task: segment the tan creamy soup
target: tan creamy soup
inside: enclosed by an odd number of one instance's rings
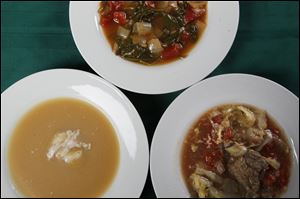
[[[35,107],[25,115],[17,125],[10,140],[8,156],[10,172],[15,186],[19,192],[25,196],[32,197],[97,197],[102,195],[109,187],[112,183],[117,171],[119,163],[119,145],[115,130],[110,122],[103,113],[88,103],[79,100],[66,98],[61,98],[47,101],[42,103]]]

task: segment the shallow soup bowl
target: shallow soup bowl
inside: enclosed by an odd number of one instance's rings
[[[81,71],[65,69],[56,69],[37,73],[27,77],[14,84],[1,94],[1,197],[23,197],[23,194],[15,187],[10,174],[10,168],[8,162],[8,146],[12,133],[22,116],[38,104],[45,101],[58,98],[72,98],[86,102],[103,113],[111,123],[116,133],[118,139],[120,155],[118,168],[112,183],[101,197],[139,197],[143,189],[148,171],[148,157],[149,155],[147,137],[143,124],[137,112],[134,107],[124,94],[112,85],[101,78],[92,74]]]
[[[186,58],[180,59],[163,65],[147,66],[125,60],[114,54],[110,45],[105,36],[102,28],[99,24],[99,16],[98,12],[99,6],[99,2],[94,1],[83,1],[75,2],[70,3],[69,11],[70,23],[73,37],[77,47],[83,57],[90,66],[101,76],[117,86],[127,90],[139,93],[154,94],[158,94],[167,93],[183,89],[203,79],[215,69],[222,61],[230,50],[237,32],[239,20],[239,3],[236,1],[208,1],[207,10],[207,26],[203,34],[198,42],[190,52]]]
[[[150,168],[151,176],[155,192],[158,197],[191,197],[181,171],[181,154],[184,140],[190,129],[201,116],[209,110],[214,107],[226,104],[247,104],[265,110],[282,128],[285,133],[291,148],[292,164],[290,178],[287,191],[281,197],[299,197],[299,164],[298,160],[299,154],[299,99],[288,90],[274,82],[257,76],[241,74],[230,74],[213,77],[205,80],[191,87],[178,96],[167,109],[160,120],[155,132],[151,146],[150,159]]]

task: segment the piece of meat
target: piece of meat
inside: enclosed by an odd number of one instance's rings
[[[236,179],[236,181],[242,185],[246,191],[246,196],[249,197],[256,197],[258,196],[257,192],[259,191],[260,187],[260,180],[264,174],[265,170],[268,168],[268,164],[263,157],[257,152],[253,150],[248,150],[248,151],[244,156],[237,158],[230,158],[227,165],[229,173]]]
[[[267,187],[269,188],[265,188],[261,190],[260,196],[263,198],[273,198],[276,196],[275,192],[276,194],[276,189],[275,191],[273,187]]]

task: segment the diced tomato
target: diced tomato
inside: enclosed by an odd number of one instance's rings
[[[145,5],[151,8],[155,8],[155,2],[153,1],[145,1]]]
[[[161,55],[161,58],[164,59],[171,59],[177,57],[181,54],[182,48],[183,48],[181,44],[176,43],[174,44],[169,47],[165,49],[164,50]]]
[[[213,129],[211,124],[209,120],[207,118],[207,121],[203,122],[201,125],[201,133],[203,137],[207,137],[209,135],[210,137]]]
[[[265,187],[271,187],[276,181],[276,176],[275,176],[270,172],[268,173],[264,176],[264,178],[263,183]]]
[[[112,11],[116,11],[121,10],[122,6],[122,2],[120,1],[109,1],[108,3],[111,10]]]
[[[113,13],[113,21],[121,25],[123,25],[127,23],[126,14],[125,12],[121,11],[117,11]]]
[[[213,117],[212,116],[212,120],[214,123],[221,124],[222,120],[223,122],[223,118],[222,114],[218,114],[220,115],[217,115]]]
[[[283,167],[281,167],[280,170],[280,177],[279,182],[281,187],[287,186],[288,182],[288,174],[285,168]]]
[[[230,127],[226,128],[226,129],[223,136],[225,140],[227,140],[233,138],[233,129]]]
[[[205,9],[194,9],[190,6],[189,6],[186,11],[186,13],[184,17],[185,22],[186,24],[191,22],[197,19],[202,16],[205,12]]]
[[[190,39],[190,35],[187,31],[183,31],[181,35],[181,41],[184,41],[182,42],[187,43]]]
[[[112,21],[112,16],[110,15],[106,16],[101,16],[100,20],[100,24],[105,27],[106,26],[110,24],[113,20]]]

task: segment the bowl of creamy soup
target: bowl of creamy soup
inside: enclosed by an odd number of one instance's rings
[[[1,191],[1,197],[45,197],[49,198],[76,197],[119,197],[123,196],[138,197],[142,191],[147,174],[148,164],[148,144],[143,125],[136,111],[126,97],[117,89],[100,78],[84,72],[72,70],[51,70],[32,75],[18,82],[2,93],[1,98],[1,180],[3,184]],[[129,181],[128,175],[133,176]],[[30,89],[35,90],[30,94]]]

